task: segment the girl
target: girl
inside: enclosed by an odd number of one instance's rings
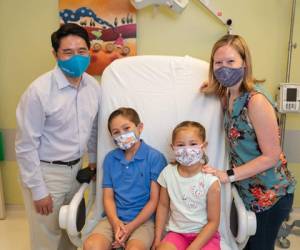
[[[121,246],[127,249],[139,249],[143,250],[150,249],[154,236],[154,231],[153,214],[156,210],[159,198],[159,186],[156,181],[161,171],[166,165],[165,157],[159,152],[146,144],[143,140],[139,139],[143,126],[137,113],[133,108],[119,108],[112,113],[108,120],[108,128],[111,135],[118,148],[108,153],[104,159],[103,168],[103,195],[104,209],[106,216],[97,226],[90,237],[84,242],[84,250],[95,250],[116,248]]]
[[[220,185],[218,179],[212,175],[202,173],[202,168],[207,162],[207,158],[204,150],[206,146],[205,135],[205,129],[201,124],[191,121],[185,121],[176,126],[172,135],[172,144],[171,146],[174,151],[176,160],[175,164],[170,164],[163,170],[158,179],[159,184],[161,185],[159,202],[156,217],[156,221],[155,238],[152,249],[163,250],[191,250],[208,249],[213,250],[220,249],[220,237],[217,231],[219,225],[220,215]],[[167,222],[167,234],[161,242],[166,222]]]
[[[240,195],[244,202],[246,207],[256,213],[257,223],[256,234],[249,239],[246,249],[255,249],[273,250],[277,234],[280,226],[291,210],[295,185],[295,181],[288,169],[285,156],[281,149],[278,134],[279,130],[275,112],[271,102],[260,85],[255,84],[262,82],[255,79],[252,74],[252,68],[250,52],[243,38],[237,35],[225,35],[214,45],[211,56],[208,83],[203,85],[202,92],[218,95],[224,104],[224,122],[228,143],[231,169],[226,171],[219,170],[208,166],[203,170],[218,176],[222,183],[234,182]]]

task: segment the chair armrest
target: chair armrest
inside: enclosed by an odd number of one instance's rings
[[[256,231],[256,217],[255,213],[246,209],[244,204],[238,193],[237,189],[233,184],[231,189],[232,193],[233,203],[234,204],[232,208],[230,209],[235,209],[236,211],[232,210],[231,213],[231,217],[233,213],[237,215],[237,222],[238,220],[237,228],[234,229],[235,233],[233,233],[237,243],[238,243],[240,249],[244,249],[243,248],[246,244],[248,240],[249,236],[254,235]],[[232,228],[231,226],[231,230],[233,231]]]
[[[85,183],[81,185],[81,186],[73,198],[69,205],[65,205],[60,208],[59,215],[59,224],[60,228],[65,229],[70,236],[76,236],[79,234],[83,227],[85,223],[86,211],[85,205],[84,194],[85,190],[88,188],[89,184]]]

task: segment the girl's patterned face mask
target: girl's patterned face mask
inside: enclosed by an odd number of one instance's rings
[[[115,143],[119,148],[123,150],[127,150],[131,148],[139,139],[138,138],[133,131],[129,131],[129,132],[124,133],[113,137],[113,139]]]
[[[174,150],[176,161],[180,163],[181,165],[186,166],[190,166],[195,164],[201,161],[203,157],[204,153],[201,147],[201,145],[196,145],[194,146],[180,146],[174,147]]]

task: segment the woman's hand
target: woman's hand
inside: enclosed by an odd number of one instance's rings
[[[201,85],[200,88],[200,92],[205,92],[205,91],[208,87],[208,81],[204,81]]]
[[[202,172],[214,175],[214,176],[218,177],[221,183],[227,183],[229,182],[229,178],[226,172],[210,166],[208,165],[206,165],[202,167]]]

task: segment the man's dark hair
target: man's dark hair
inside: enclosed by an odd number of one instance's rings
[[[61,39],[69,35],[73,35],[78,36],[85,40],[86,43],[88,48],[90,49],[90,42],[89,38],[88,33],[84,28],[77,24],[73,23],[68,23],[60,26],[60,27],[57,31],[53,32],[51,36],[51,40],[52,46],[55,52],[57,52],[60,45],[60,43]]]

